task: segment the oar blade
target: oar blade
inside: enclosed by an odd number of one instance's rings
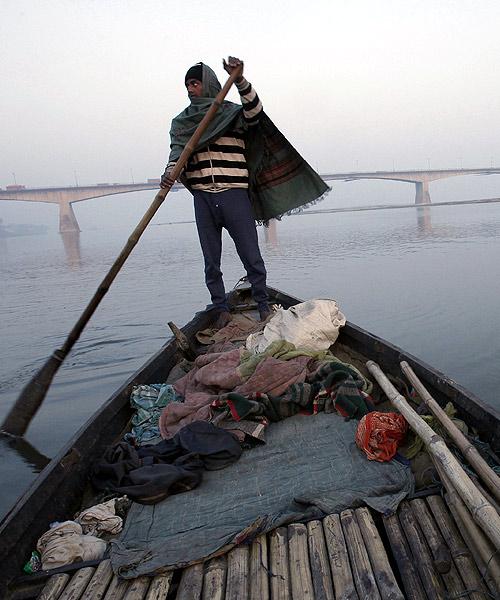
[[[0,430],[15,436],[23,436],[28,428],[29,424],[39,408],[45,397],[52,381],[62,362],[56,351],[53,353],[42,367],[25,386],[0,427]]]

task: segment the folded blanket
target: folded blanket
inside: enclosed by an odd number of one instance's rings
[[[299,413],[308,414],[316,414],[323,411],[329,413],[336,411],[345,417],[360,419],[374,408],[370,398],[362,389],[368,384],[360,374],[339,361],[331,361],[320,367],[308,382],[292,384],[283,394],[275,396],[256,392],[246,395],[234,392],[218,398],[212,403],[212,407],[216,409],[229,408],[232,416],[236,421],[243,419],[252,419],[265,417],[268,421],[275,422]]]
[[[275,349],[280,359],[266,353],[256,359],[251,368],[246,361],[250,355],[239,348],[226,352],[208,354],[197,357],[194,368],[186,375],[174,383],[175,392],[184,398],[184,403],[170,403],[162,412],[159,419],[159,428],[163,438],[168,439],[172,437],[186,425],[197,420],[209,420],[211,416],[210,406],[214,400],[232,391],[245,395],[255,392],[267,393],[273,395],[280,395],[292,384],[305,381],[306,377],[317,369],[317,357],[324,358],[325,353],[316,354],[298,349],[289,344],[285,352],[283,347],[276,345]]]

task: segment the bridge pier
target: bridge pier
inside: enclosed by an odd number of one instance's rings
[[[420,204],[430,204],[431,202],[429,190],[429,181],[425,179],[422,181],[415,181],[416,191],[415,200],[415,204],[419,205]]]
[[[60,202],[59,207],[59,233],[75,232],[79,232],[81,231],[72,207],[70,202]]]

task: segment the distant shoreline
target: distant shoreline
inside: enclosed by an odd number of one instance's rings
[[[355,207],[342,207],[326,209],[307,210],[294,213],[292,216],[296,216],[308,214],[316,214],[340,212],[349,212],[375,210],[377,210],[411,208],[420,208],[442,206],[464,205],[490,203],[500,202],[500,198],[488,198],[484,199],[469,200],[446,202],[432,202],[428,204],[400,204],[374,205]]]
[[[27,224],[6,224],[0,223],[0,238],[18,237],[22,236],[39,235],[47,233],[48,229],[47,225]]]

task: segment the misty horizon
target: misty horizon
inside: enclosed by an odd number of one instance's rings
[[[251,8],[214,1],[180,6],[155,0],[147,3],[114,0],[106,3],[60,0],[49,3],[6,0],[2,3],[0,79],[4,83],[0,103],[3,142],[0,163],[0,187],[16,183],[32,187],[71,186],[103,182],[141,181],[161,176],[168,156],[170,120],[188,104],[183,78],[187,68],[200,60],[212,66],[223,83],[222,57],[233,54],[245,60],[245,74],[260,95],[266,112],[313,167],[321,172],[336,172],[500,166],[500,117],[495,101],[500,91],[500,83],[495,74],[500,45],[496,30],[500,17],[500,5],[490,1],[398,2],[357,0],[348,4],[317,1],[305,6],[299,2],[254,3]],[[234,89],[228,99],[239,101]]]

